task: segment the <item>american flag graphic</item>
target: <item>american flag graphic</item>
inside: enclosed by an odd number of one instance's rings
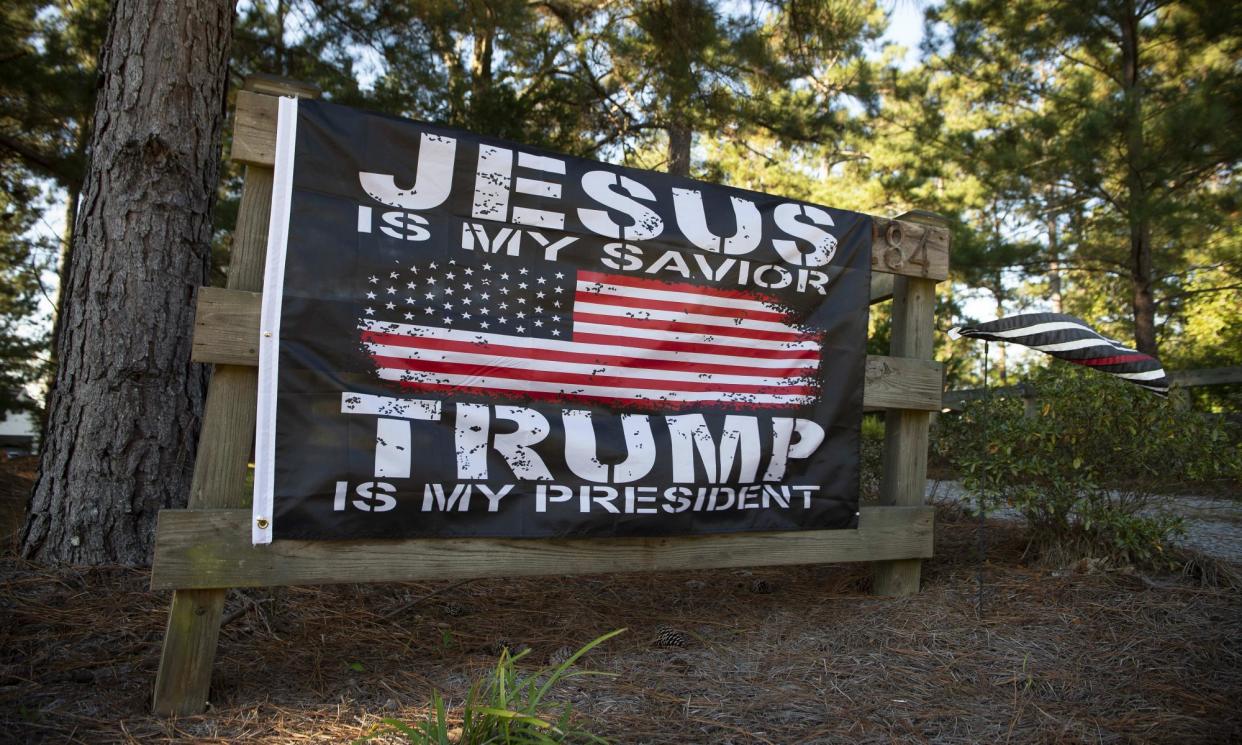
[[[821,336],[795,325],[788,310],[759,294],[582,270],[559,262],[522,263],[503,256],[473,255],[454,259],[429,259],[368,276],[360,325],[362,342],[382,379],[422,391],[669,408],[708,403],[741,408],[803,406],[817,399]]]
[[[1005,317],[991,322],[949,329],[951,338],[962,336],[993,341],[1017,343],[1049,354],[1057,358],[1114,375],[1163,396],[1168,394],[1169,382],[1160,362],[1153,357],[1126,347],[1120,342],[1103,336],[1080,319],[1071,315],[1054,313],[1031,313]]]

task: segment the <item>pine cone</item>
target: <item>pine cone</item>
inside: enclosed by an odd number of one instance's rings
[[[509,650],[511,656],[515,653],[514,644],[510,640],[501,638],[494,641],[484,646],[481,650],[486,654],[494,656],[500,655],[505,649]]]
[[[663,625],[656,628],[657,635],[654,646],[666,648],[681,648],[687,646],[688,638],[686,634],[669,626]]]
[[[572,657],[575,651],[572,647],[566,645],[558,648],[548,655],[547,662],[550,667],[558,667]]]

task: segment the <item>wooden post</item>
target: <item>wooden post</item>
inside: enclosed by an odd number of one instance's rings
[[[1041,409],[1037,396],[1033,388],[1026,384],[1023,389],[1022,397],[1024,416],[1028,418],[1033,418],[1039,416]]]
[[[927,467],[929,412],[905,409],[895,409],[887,411],[880,503],[884,505],[913,506],[923,504]],[[894,276],[890,357],[931,360],[933,354],[933,341],[936,280],[909,276]],[[921,563],[919,558],[874,562],[873,590],[876,594],[892,596],[916,593],[920,585]],[[947,220],[931,212],[915,211],[899,216],[900,220],[938,227],[947,227]]]
[[[250,507],[246,484],[254,437],[257,389],[257,368],[250,366],[215,365],[208,391],[189,500],[191,509],[221,509]],[[207,701],[226,589],[174,590],[152,705],[158,716],[201,714]],[[227,277],[228,289],[258,291],[262,288],[274,169],[267,166],[247,165]],[[315,92],[305,84],[264,76],[247,79],[242,89],[273,94],[306,96]]]

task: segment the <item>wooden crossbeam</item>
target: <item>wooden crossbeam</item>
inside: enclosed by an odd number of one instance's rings
[[[891,299],[893,295],[894,275],[882,273],[873,273],[871,278],[869,303],[873,305]]]
[[[739,533],[651,538],[585,539],[503,539],[489,538],[328,541],[278,540],[263,546],[250,545],[249,510],[162,510],[159,516],[151,589],[192,589],[475,578],[480,577],[550,575],[653,571],[926,558],[932,555],[934,508],[920,507],[862,507],[858,530]]]
[[[199,292],[191,358],[197,362],[225,365],[254,366],[258,365],[258,344],[262,293],[203,287]],[[867,356],[863,405],[870,408],[900,408],[930,411],[940,411],[943,371],[941,364],[930,360],[879,356]]]
[[[1166,372],[1172,388],[1178,389],[1242,383],[1242,366],[1171,371]],[[943,394],[943,407],[960,411],[967,402],[989,397],[1019,397],[1027,399],[1037,399],[1039,395],[1036,386],[1028,382],[1021,382],[1014,385],[988,388],[950,390]]]
[[[1168,376],[1171,384],[1175,386],[1185,388],[1242,383],[1242,365],[1233,367],[1225,367],[1176,371],[1170,372]]]

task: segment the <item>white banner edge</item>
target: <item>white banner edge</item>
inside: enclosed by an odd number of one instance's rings
[[[298,108],[298,99],[294,97],[280,97],[279,102],[273,188],[265,265],[260,327],[255,446],[255,464],[251,529],[253,545],[270,544],[273,536],[274,518],[274,469],[281,306],[292,191]]]

